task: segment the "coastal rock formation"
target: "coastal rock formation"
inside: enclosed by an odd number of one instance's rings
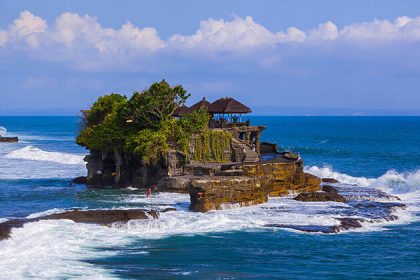
[[[238,177],[215,177],[192,180],[190,190],[189,188],[191,201],[190,208],[191,210],[199,212],[206,212],[210,210],[217,210],[229,208],[237,206],[237,207],[248,206],[267,202],[268,198],[268,193],[262,186],[260,181],[258,178],[244,177]]]
[[[81,176],[77,177],[73,179],[72,179],[71,183],[78,184],[86,184],[87,182],[87,177],[85,176]]]
[[[333,178],[323,178],[321,179],[322,183],[329,183],[336,184],[334,183],[339,183],[341,182]]]
[[[326,192],[320,191],[322,192],[305,192],[301,193],[294,198],[295,200],[307,202],[318,202],[327,201],[342,202],[346,202],[347,200],[346,198],[342,196],[337,193],[331,192]]]
[[[0,240],[10,238],[10,233],[12,229],[22,227],[25,223],[41,221],[42,220],[53,220],[64,219],[71,220],[77,223],[91,223],[110,226],[112,223],[119,222],[128,222],[129,220],[142,219],[157,219],[160,215],[154,210],[128,209],[130,210],[74,210],[61,213],[53,214],[37,218],[27,219],[15,219],[0,223]],[[172,212],[172,209],[168,210]]]
[[[261,160],[257,162],[244,162],[210,163],[194,162],[186,164],[185,156],[178,151],[173,150],[168,152],[167,156],[154,164],[142,164],[141,160],[129,157],[123,153],[111,152],[106,153],[94,152],[84,158],[87,162],[88,175],[86,180],[88,185],[94,187],[101,187],[105,186],[122,187],[131,186],[141,188],[151,187],[159,191],[189,193],[191,198],[191,210],[205,212],[211,210],[237,206],[244,206],[266,202],[269,196],[282,196],[294,193],[320,191],[320,178],[303,172],[303,161],[289,153],[285,154],[278,154],[267,160]],[[80,183],[84,178],[77,178]]]
[[[17,143],[19,141],[18,138],[19,137],[4,137],[0,136],[0,143]]]
[[[254,164],[244,164],[242,167],[245,176],[259,178],[263,187],[269,191],[270,196],[281,196],[289,194],[289,192],[307,192],[318,191],[320,188],[320,179],[317,177],[303,172],[303,163],[300,159],[296,160],[292,160],[279,157],[277,163],[273,160],[270,162],[262,162]]]
[[[303,162],[299,155],[289,152],[279,152],[276,144],[265,142],[261,143],[261,136],[266,127],[259,125],[251,125],[251,121],[242,122],[242,114],[250,113],[252,109],[232,98],[221,98],[210,104],[205,98],[188,108],[184,105],[189,95],[181,86],[170,86],[164,79],[160,83],[154,83],[146,90],[134,93],[131,98],[117,94],[112,94],[99,97],[89,110],[84,110],[83,126],[76,140],[78,144],[88,149],[90,153],[85,159],[88,171],[86,182],[89,187],[121,187],[152,188],[157,191],[188,192],[191,198],[191,210],[203,212],[233,206],[243,206],[266,202],[269,196],[278,196],[293,193],[319,191],[321,179],[303,172]]]

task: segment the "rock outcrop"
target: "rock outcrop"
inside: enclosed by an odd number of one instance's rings
[[[331,183],[336,184],[334,183],[339,183],[341,182],[333,178],[323,178],[321,179],[322,183]]]
[[[0,136],[0,143],[17,143],[19,141],[18,138],[19,137],[4,137]]]
[[[294,198],[296,200],[306,202],[319,202],[328,201],[340,202],[344,202],[348,201],[342,196],[337,193],[317,192],[303,192],[305,193],[301,193]]]
[[[191,202],[190,207],[191,210],[199,212],[206,212],[210,210],[219,210],[234,207],[241,207],[264,203],[268,201],[268,193],[261,184],[261,182],[258,178],[246,177],[238,177],[214,177],[192,180],[189,190]]]
[[[206,212],[206,211],[231,207],[252,205],[266,202],[269,196],[282,196],[290,193],[313,192],[320,190],[321,179],[303,172],[303,162],[299,156],[290,152],[279,153],[276,145],[267,143],[263,145],[262,152],[275,152],[266,157],[261,157],[259,141],[250,144],[250,138],[258,139],[263,127],[250,127],[226,129],[213,129],[205,135],[194,135],[190,144],[190,150],[185,154],[176,150],[169,150],[159,159],[152,163],[145,163],[141,158],[118,151],[91,151],[85,159],[88,172],[86,180],[87,185],[93,187],[123,187],[152,188],[158,191],[189,193],[191,200],[190,208],[194,211]],[[82,182],[83,178],[78,178],[77,182]]]
[[[127,210],[74,210],[45,216],[37,218],[27,219],[15,219],[0,223],[0,240],[10,238],[10,233],[12,229],[22,227],[25,223],[41,221],[42,220],[50,220],[67,219],[79,223],[91,223],[103,225],[110,225],[116,222],[128,222],[129,220],[142,219],[157,219],[160,215],[154,210],[131,209]]]
[[[305,192],[301,193],[293,199],[300,201],[310,202],[323,201],[345,202],[347,202],[347,199],[343,196],[339,194],[337,189],[333,187],[328,185],[324,185],[323,187],[322,185],[322,191],[318,192]]]
[[[272,161],[270,162],[262,162],[254,164],[244,164],[242,167],[245,176],[259,178],[263,187],[269,191],[270,196],[281,196],[289,194],[289,192],[307,192],[318,191],[320,188],[320,179],[317,177],[303,172],[303,162],[300,160],[286,160],[279,156],[279,162]]]

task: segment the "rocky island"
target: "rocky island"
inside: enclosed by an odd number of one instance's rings
[[[18,138],[19,137],[4,137],[0,135],[0,143],[17,143],[19,141]]]
[[[233,98],[222,98],[211,103],[204,99],[190,107],[184,105],[190,95],[180,86],[171,86],[164,80],[152,85],[142,92],[135,92],[131,98],[117,94],[112,94],[101,97],[87,110],[83,111],[83,127],[77,139],[77,143],[87,148],[89,153],[85,158],[88,173],[86,178],[77,178],[75,182],[84,182],[91,187],[120,187],[150,188],[156,191],[189,193],[191,202],[190,210],[202,212],[238,206],[247,206],[266,202],[268,197],[319,191],[321,180],[315,176],[303,172],[303,160],[297,155],[290,152],[279,152],[276,144],[261,142],[261,136],[266,126],[253,126],[249,120],[243,122],[243,115],[251,112],[251,109]]]

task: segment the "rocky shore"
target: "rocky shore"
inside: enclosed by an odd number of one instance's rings
[[[11,229],[22,227],[27,223],[45,220],[59,220],[64,219],[71,220],[77,223],[90,223],[108,226],[116,222],[123,222],[125,223],[131,220],[146,219],[156,219],[159,217],[159,213],[154,210],[132,209],[128,210],[73,210],[36,218],[24,219],[15,219],[0,223],[0,240],[10,238]]]
[[[218,163],[194,162],[186,163],[185,156],[178,151],[170,151],[164,160],[151,164],[141,164],[140,160],[130,160],[128,156],[123,153],[113,152],[104,153],[94,152],[84,158],[87,163],[88,176],[75,178],[73,183],[86,183],[91,187],[120,187],[129,186],[137,188],[151,188],[158,191],[189,193],[191,201],[190,210],[204,212],[238,206],[248,206],[266,202],[268,197],[283,196],[291,193],[312,192],[319,191],[321,180],[315,176],[304,172],[302,159],[290,153],[275,153],[254,162],[247,162],[233,161],[226,163]],[[232,149],[225,152],[232,153]]]
[[[19,141],[18,138],[19,137],[2,137],[0,134],[0,143],[17,143]]]

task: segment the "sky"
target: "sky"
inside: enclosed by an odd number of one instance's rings
[[[314,0],[250,1],[246,0],[108,1],[101,0],[79,1],[40,0],[36,1],[0,1],[0,115],[77,115],[81,109],[86,109],[98,96],[114,92],[130,96],[132,92],[144,90],[152,83],[164,79],[173,85],[180,84],[191,94],[188,106],[205,96],[210,102],[230,95],[252,108],[255,115],[420,115],[420,4],[418,0],[351,0],[346,1]]]

